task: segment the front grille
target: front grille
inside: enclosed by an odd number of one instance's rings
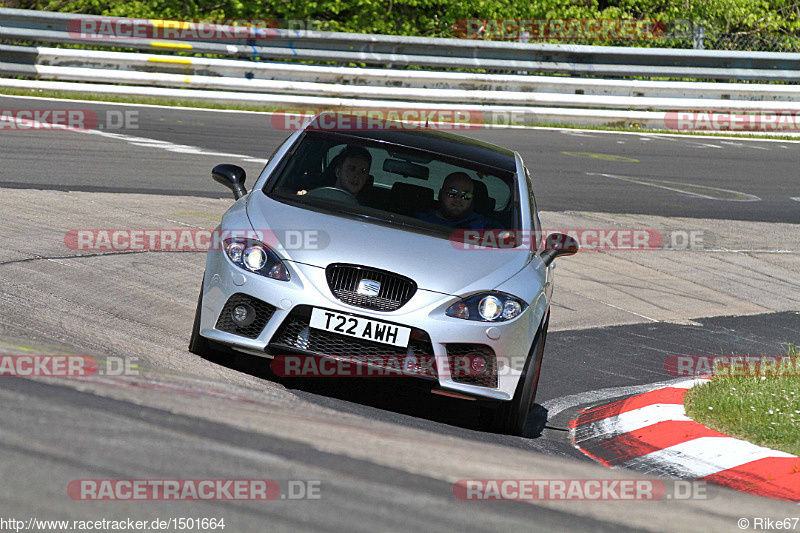
[[[416,283],[411,279],[389,272],[362,266],[343,264],[332,264],[327,267],[326,274],[329,287],[336,298],[345,303],[355,306],[378,311],[393,311],[399,308],[409,301],[415,293],[417,288]],[[362,280],[366,280],[379,283],[380,287],[376,295],[362,294],[358,293],[359,285]]]
[[[254,339],[258,337],[276,309],[274,306],[248,295],[240,293],[235,293],[225,304],[214,329]],[[249,312],[255,312],[254,319],[249,323],[245,325],[239,325],[233,320],[232,313],[235,308],[240,305],[247,307]]]
[[[287,350],[295,352],[310,353],[327,356],[335,359],[362,362],[355,358],[369,357],[370,363],[382,364],[386,367],[402,368],[407,361],[407,356],[414,356],[420,363],[415,373],[422,377],[438,377],[430,338],[426,332],[413,327],[408,347],[404,348],[361,339],[309,327],[312,307],[308,306],[297,306],[284,321],[269,343],[269,349],[271,353],[278,355]]]
[[[452,343],[446,345],[449,366],[452,378],[455,382],[486,387],[496,388],[498,383],[497,372],[497,363],[495,353],[491,347],[481,344],[459,343]],[[473,369],[471,365],[474,356],[481,356],[486,362],[485,368],[480,372]]]

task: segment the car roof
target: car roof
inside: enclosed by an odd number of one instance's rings
[[[420,125],[383,120],[376,122],[370,120],[371,127],[357,127],[356,124],[364,124],[365,116],[336,114],[335,119],[342,124],[341,128],[330,129],[330,123],[320,124],[320,118],[327,113],[321,113],[313,118],[306,126],[306,130],[334,133],[368,140],[381,141],[407,147],[446,155],[516,173],[515,152],[486,142]],[[464,130],[469,126],[464,125]]]

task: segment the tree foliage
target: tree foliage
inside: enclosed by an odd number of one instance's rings
[[[524,2],[505,0],[209,0],[13,0],[20,8],[112,16],[177,19],[222,19],[255,18],[313,20],[321,22],[321,29],[363,33],[432,36],[453,36],[454,24],[460,19],[483,18],[649,18],[668,22],[680,19],[700,22],[713,32],[764,32],[800,35],[800,0],[535,0]]]

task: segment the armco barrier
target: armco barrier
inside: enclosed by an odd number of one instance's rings
[[[679,82],[530,75],[519,72],[530,71],[580,75],[654,76],[787,81],[800,81],[800,54],[733,52],[537,44],[281,30],[271,30],[269,38],[248,43],[230,40],[82,39],[67,29],[78,19],[101,17],[0,8],[0,39],[80,44],[82,49],[35,46],[0,45],[0,76],[33,78],[38,81],[0,79],[0,86],[54,88],[64,91],[151,96],[282,106],[312,106],[320,108],[435,107],[524,116],[521,122],[624,125],[664,128],[664,111],[721,109],[735,112],[770,111],[800,112],[800,93],[794,85],[727,83]],[[382,69],[300,64],[267,60],[290,58],[330,63],[355,61],[390,66]],[[162,52],[157,54],[92,50],[109,46]],[[458,71],[397,68],[407,66],[458,67]],[[469,69],[512,71],[508,74],[469,73]],[[190,54],[212,54],[223,58],[198,57]],[[157,26],[164,21],[136,21]]]
[[[611,96],[665,98],[706,98],[714,100],[792,101],[798,100],[798,88],[791,85],[727,83],[713,82],[674,82],[524,75],[367,68],[309,65],[283,62],[249,61],[159,54],[131,53],[45,47],[28,47],[0,45],[0,57],[9,58],[4,60],[32,65],[119,70],[152,71],[156,68],[159,72],[247,80],[272,80],[402,88],[447,89]]]
[[[800,54],[763,52],[746,52],[541,44],[324,32],[273,30],[271,38],[250,43],[235,40],[183,41],[144,39],[91,39],[95,46],[124,46],[129,48],[151,50],[181,50],[235,57],[284,58],[339,62],[357,62],[383,65],[475,69],[492,69],[587,75],[683,77],[741,80],[800,81]],[[78,18],[103,18],[81,15],[0,8],[0,38],[32,41],[87,44],[87,40],[72,36],[67,30],[68,24]]]
[[[785,102],[773,102],[696,99],[581,95],[574,94],[445,89],[427,89],[387,87],[374,87],[275,80],[262,80],[207,76],[189,76],[178,74],[141,72],[126,70],[114,70],[0,63],[0,72],[49,80],[134,84],[158,87],[192,88],[205,90],[297,95],[353,99],[364,98],[387,101],[401,101],[452,103],[487,105],[548,106],[559,107],[621,109],[697,110],[720,109],[735,111],[754,111],[778,108],[783,111],[800,111],[800,101]]]

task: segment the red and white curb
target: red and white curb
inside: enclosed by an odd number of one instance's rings
[[[684,408],[684,397],[688,389],[707,379],[693,379],[673,384],[608,404],[580,411],[578,417],[570,422],[570,432],[573,445],[586,455],[611,468],[626,468],[662,476],[710,482],[753,494],[800,503],[800,457],[733,438],[708,428],[687,417]]]

